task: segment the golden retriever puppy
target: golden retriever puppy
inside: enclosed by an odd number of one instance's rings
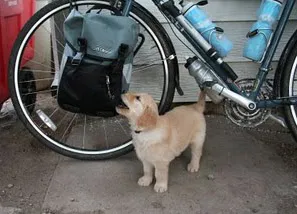
[[[138,181],[139,186],[149,186],[152,182],[155,169],[155,174],[156,182],[154,188],[155,192],[163,192],[167,191],[168,185],[168,177],[169,165],[172,160],[179,155],[190,145],[191,149],[191,160],[187,168],[189,172],[197,172],[199,169],[199,165],[206,133],[206,125],[203,113],[205,106],[205,94],[201,92],[198,102],[192,105],[176,107],[161,117],[158,113],[158,109],[157,105],[151,96],[147,94],[137,94],[129,93],[122,95],[123,104],[116,108],[118,113],[128,118],[132,132],[133,142],[138,158],[142,161],[144,174]]]

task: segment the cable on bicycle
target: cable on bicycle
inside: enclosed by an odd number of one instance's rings
[[[167,17],[163,12],[163,11],[160,10],[161,13],[165,19],[166,19],[167,23],[171,29],[171,30],[179,41],[186,47],[195,55],[197,55],[197,53],[196,53],[184,42],[178,37],[172,26],[172,24]]]

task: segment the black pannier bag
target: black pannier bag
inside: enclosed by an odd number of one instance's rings
[[[93,116],[115,116],[115,106],[120,102],[120,95],[129,89],[129,83],[132,71],[133,52],[138,40],[139,26],[135,21],[128,17],[112,15],[104,15],[91,12],[83,15],[74,8],[64,23],[64,33],[66,44],[60,70],[57,99],[59,106],[65,110],[76,113],[81,113]],[[130,68],[123,73],[124,65]]]

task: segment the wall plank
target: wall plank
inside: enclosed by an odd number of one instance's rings
[[[260,0],[211,0],[208,5],[202,7],[209,15],[213,21],[256,21],[256,13],[261,2]],[[152,2],[151,0],[135,0],[149,10],[153,12],[153,13],[162,23],[167,21],[165,19]],[[290,19],[297,20],[297,14],[293,12]],[[295,12],[297,8],[297,4],[293,10]],[[175,0],[177,6],[179,1]],[[193,1],[196,2],[198,1]]]
[[[155,99],[159,100],[162,89],[163,76],[161,66],[157,65],[140,73],[133,73],[132,78],[131,90],[133,91],[144,92],[149,93],[153,95]],[[180,69],[180,80],[181,86],[184,91],[185,95],[184,96],[180,96],[176,93],[174,101],[177,102],[194,102],[197,98],[197,93],[199,89],[197,84],[194,78],[189,75],[188,70],[184,68],[184,67],[181,63],[179,67]],[[243,79],[250,78],[254,79],[257,73],[259,68],[259,64],[251,62],[238,62],[236,63],[230,63],[230,66],[235,70],[239,77],[238,80]],[[273,79],[275,69],[277,65],[277,62],[274,62],[273,65],[274,70],[269,73],[268,78]]]
[[[246,35],[250,28],[253,22],[219,22],[219,24],[225,31],[229,39],[233,42],[234,46],[233,50],[230,53],[225,60],[227,62],[245,62],[251,60],[242,57],[244,44],[246,41]],[[169,24],[162,24],[170,36],[176,50],[178,58],[181,63],[185,62],[184,56],[191,56],[194,54],[189,50],[188,50],[186,46],[180,42],[178,38],[179,38],[188,45],[190,45],[178,31],[178,30],[174,28],[176,33],[177,33],[177,37],[175,36],[170,27]],[[280,42],[279,47],[275,55],[274,60],[278,60],[285,45],[291,36],[297,28],[297,21],[289,21],[284,34]],[[142,53],[142,58],[150,58],[155,56],[157,58],[150,60],[155,60],[159,57],[156,55],[152,56],[150,52]],[[146,46],[153,46],[153,44],[146,42]],[[148,47],[144,47],[145,51],[150,49]]]

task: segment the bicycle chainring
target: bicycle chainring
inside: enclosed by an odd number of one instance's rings
[[[224,108],[227,116],[232,122],[239,126],[244,127],[253,128],[258,126],[265,122],[267,120],[271,113],[271,109],[267,109],[263,108],[254,110],[255,111],[250,111],[242,107],[236,103],[230,100],[225,99],[225,103]],[[245,92],[248,96],[252,90],[254,82],[254,80],[252,79],[242,79],[235,83],[241,88],[241,89],[244,93]],[[268,99],[272,93],[272,89],[269,82],[267,80],[263,85],[259,94],[258,99],[261,100]]]

